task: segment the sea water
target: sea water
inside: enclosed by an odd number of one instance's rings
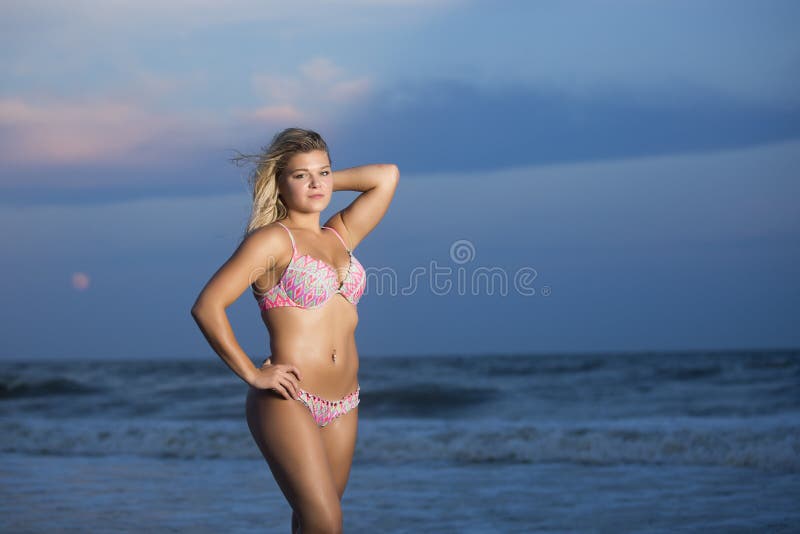
[[[342,502],[346,532],[800,532],[800,351],[730,352],[702,352],[583,355],[506,355],[361,358],[358,439],[348,486]],[[290,532],[291,510],[251,437],[243,413],[247,386],[217,359],[184,361],[69,361],[0,363],[0,532]]]

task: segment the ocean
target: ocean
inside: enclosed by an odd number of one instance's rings
[[[358,444],[343,505],[345,532],[491,532],[650,532],[800,532],[800,350],[566,355],[526,355],[361,357]],[[0,362],[0,532],[289,532],[291,511],[250,435],[244,416],[246,385],[215,357],[188,361],[74,361]]]

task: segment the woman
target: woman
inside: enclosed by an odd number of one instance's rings
[[[396,164],[369,165],[333,172],[326,142],[314,131],[290,128],[278,133],[264,153],[256,157],[257,165],[251,179],[254,203],[246,235],[230,259],[214,274],[197,299],[191,313],[214,350],[234,372],[250,386],[245,403],[248,427],[292,509],[292,532],[340,532],[342,528],[341,500],[348,480],[356,439],[360,389],[357,376],[359,365],[354,334],[358,320],[357,304],[366,286],[365,270],[352,252],[386,214],[400,177]],[[271,356],[257,369],[237,343],[224,310],[249,287],[253,290],[270,338]],[[320,215],[337,189],[363,192],[351,203],[320,226]],[[254,157],[239,155],[237,161]]]

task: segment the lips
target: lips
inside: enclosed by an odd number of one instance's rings
[[[322,194],[317,194],[315,195],[310,195],[309,198],[321,198],[325,196]]]

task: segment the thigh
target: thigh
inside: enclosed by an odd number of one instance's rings
[[[350,472],[357,438],[358,405],[346,414],[338,417],[322,428],[321,437],[332,473],[333,479],[339,498],[343,496]]]
[[[268,390],[259,390],[251,387],[247,396],[246,407],[247,421],[252,435],[268,464],[280,488],[294,510],[299,513],[335,513],[330,508],[339,507],[339,498],[319,429],[312,419],[306,407],[297,400],[284,398]]]

